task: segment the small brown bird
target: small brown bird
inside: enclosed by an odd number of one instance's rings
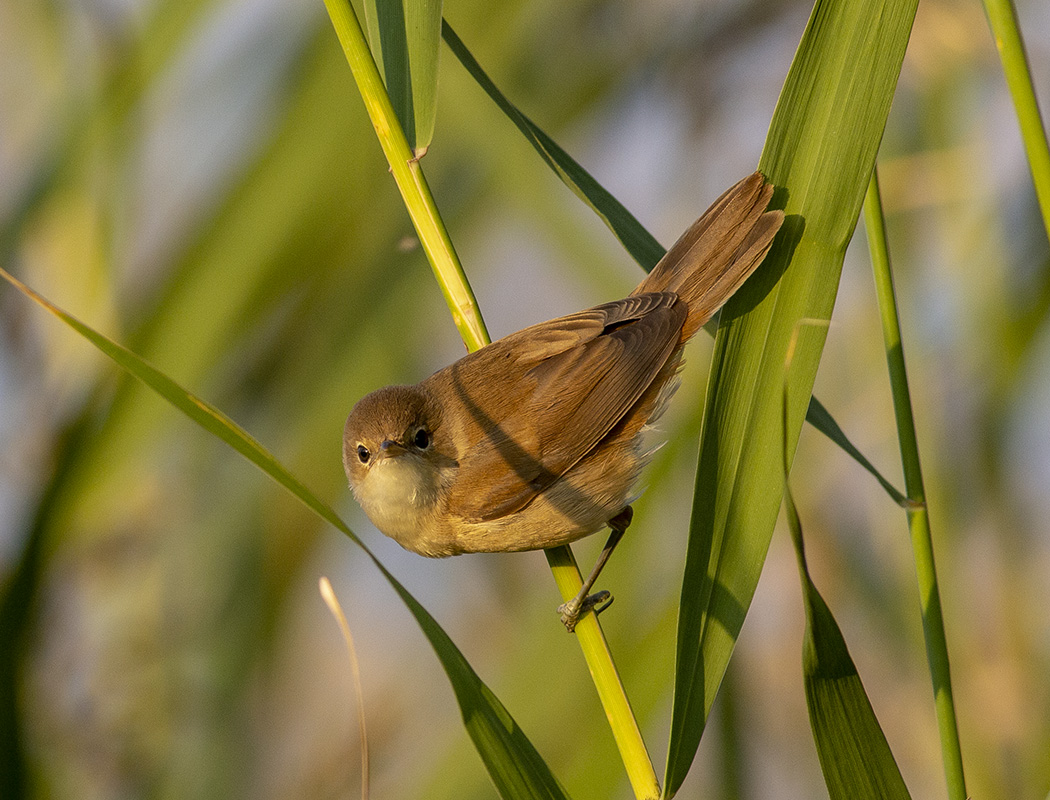
[[[587,594],[630,520],[634,486],[652,451],[643,441],[643,431],[663,410],[676,388],[684,345],[761,263],[784,217],[781,211],[766,211],[773,189],[757,171],[728,190],[692,225],[629,297],[520,330],[464,357],[414,386],[390,386],[367,395],[352,409],[344,428],[343,463],[353,494],[375,526],[409,550],[435,558],[471,552],[523,551],[564,545],[609,526],[613,534],[579,596],[559,609],[570,631],[581,614],[609,598],[607,593]]]

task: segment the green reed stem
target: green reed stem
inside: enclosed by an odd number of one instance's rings
[[[873,172],[864,204],[864,216],[880,310],[908,502],[906,506],[919,587],[921,614],[928,661],[934,692],[935,706],[949,796],[950,800],[967,800],[961,751],[951,683],[948,651],[934,558],[933,545],[908,382],[902,346],[900,325],[877,176],[877,172]]]
[[[638,800],[656,800],[660,795],[660,786],[624,688],[613,662],[611,653],[596,615],[588,611],[577,623],[575,632],[605,712],[635,795]],[[583,586],[582,577],[571,548],[567,545],[544,550],[559,591],[565,603],[574,598]]]
[[[326,6],[394,178],[460,334],[468,349],[473,351],[488,343],[489,337],[478,305],[433,198],[419,162],[410,148],[366,41],[359,20],[349,0],[324,0]]]
[[[476,350],[490,341],[473,294],[417,160],[413,155],[392,106],[355,12],[349,0],[325,0],[325,4],[394,177],[461,335],[469,350]],[[576,634],[638,800],[656,800],[660,792],[654,770],[604,636],[594,614],[587,614],[577,625]],[[583,583],[570,547],[564,546],[545,551],[555,579],[564,599],[572,599]]]
[[[1040,113],[1013,0],[984,0],[984,4],[1019,122],[1019,126],[1026,151],[1045,228],[1050,237],[1050,149]]]

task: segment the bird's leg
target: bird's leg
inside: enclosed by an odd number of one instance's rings
[[[612,531],[593,569],[574,598],[558,607],[562,622],[569,632],[573,632],[580,617],[592,610],[597,615],[606,609],[613,601],[612,595],[607,591],[600,591],[593,594],[589,593],[616,546],[622,538],[633,517],[633,508],[627,506],[607,523]]]

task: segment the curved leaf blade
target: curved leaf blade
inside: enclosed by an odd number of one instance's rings
[[[907,507],[909,503],[908,498],[888,480],[852,442],[820,401],[813,395],[808,406],[806,420],[838,446],[874,477],[887,494],[900,506]]]
[[[665,250],[634,216],[559,145],[519,109],[501,92],[448,23],[443,21],[442,35],[452,52],[479,85],[514,124],[563,183],[598,215],[630,254],[648,273],[664,255]]]
[[[806,563],[801,524],[789,487],[785,481],[785,507],[799,566],[806,622],[803,645],[803,678],[811,725],[819,759],[831,800],[910,800],[910,796],[836,621],[812,580]]]
[[[457,647],[429,613],[396,579],[332,509],[289,472],[265,447],[218,409],[189,392],[148,362],[61,309],[0,268],[0,276],[32,300],[70,327],[118,365],[207,431],[227,444],[290,492],[320,517],[345,534],[363,550],[390,583],[411,612],[436,653],[453,687],[465,725],[501,797],[516,800],[543,798],[550,800],[567,800],[568,796],[539,754],[501,702],[481,680]]]

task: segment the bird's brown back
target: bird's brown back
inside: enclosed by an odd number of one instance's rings
[[[761,262],[783,218],[782,211],[765,212],[773,190],[757,172],[728,190],[679,240],[629,298],[525,328],[457,361],[424,381],[420,387],[457,406],[443,409],[441,425],[449,425],[448,440],[456,442],[456,452],[446,454],[460,465],[447,502],[462,516],[483,521],[516,512],[596,449],[608,436],[633,437],[666,401],[684,343],[711,317]]]

